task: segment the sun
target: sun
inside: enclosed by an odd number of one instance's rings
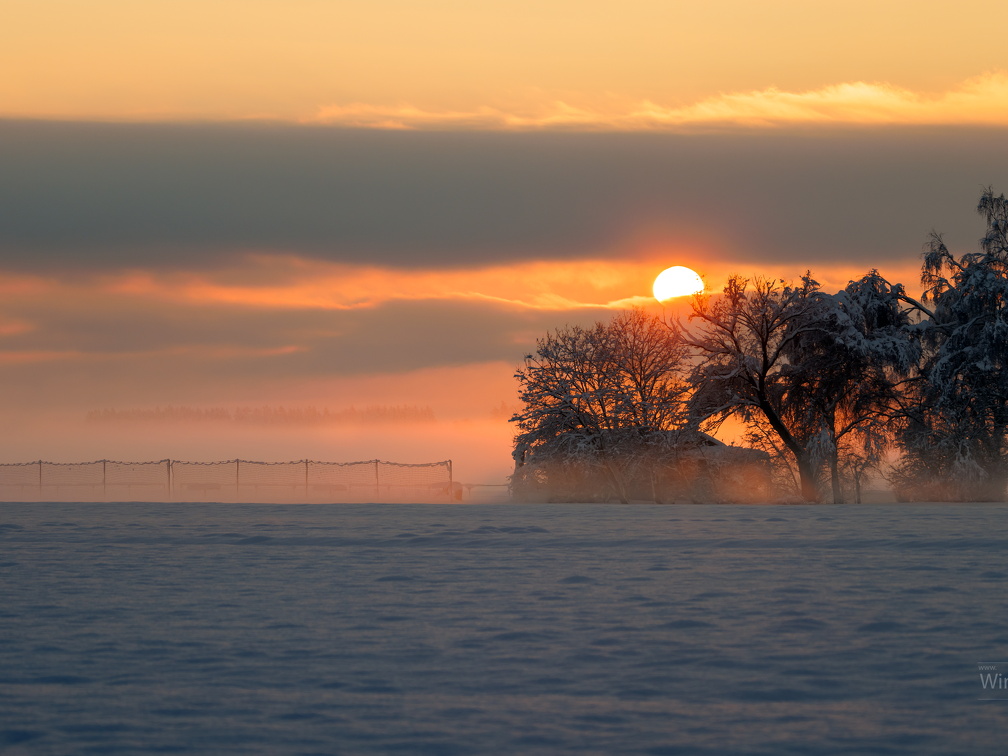
[[[662,271],[656,278],[653,285],[654,298],[661,302],[677,297],[685,296],[704,291],[704,283],[700,276],[690,268],[682,266],[675,266]]]

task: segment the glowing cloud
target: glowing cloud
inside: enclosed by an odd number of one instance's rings
[[[280,256],[256,255],[245,257],[241,280],[234,281],[234,271],[159,273],[137,271],[104,277],[98,286],[111,294],[159,299],[165,301],[288,309],[310,308],[340,310],[371,308],[392,301],[447,300],[480,301],[523,309],[563,311],[584,308],[616,309],[650,302],[642,293],[653,267],[644,263],[612,263],[596,261],[564,262],[541,262],[458,270],[407,270],[339,264]]]
[[[385,106],[363,103],[324,106],[312,117],[303,120],[307,123],[322,123],[349,127],[403,130],[428,129],[531,129],[570,128],[579,129],[596,125],[603,127],[610,117],[599,111],[574,107],[558,100],[538,113],[523,114],[486,106],[470,111],[433,111],[420,109],[411,105]]]
[[[803,92],[788,92],[772,87],[756,91],[721,94],[686,106],[669,107],[646,100],[623,110],[578,107],[559,101],[532,113],[519,113],[486,106],[470,111],[428,111],[410,105],[386,106],[360,103],[324,106],[305,122],[364,128],[391,129],[611,130],[664,130],[717,125],[767,126],[793,124],[974,124],[1003,125],[1008,119],[1008,73],[998,71],[968,79],[952,90],[937,94],[924,94],[884,83],[860,81],[841,83]]]

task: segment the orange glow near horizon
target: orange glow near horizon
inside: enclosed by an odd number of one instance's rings
[[[79,405],[13,406],[5,414],[20,430],[0,438],[0,461],[29,461],[37,459],[72,462],[101,458],[136,460],[171,458],[204,461],[236,458],[278,461],[307,458],[341,462],[377,458],[391,461],[413,463],[452,458],[457,481],[502,484],[514,465],[510,457],[513,430],[507,420],[517,403],[512,363],[493,362],[420,369],[404,373],[319,377],[260,383],[253,393],[234,387],[215,399],[139,401],[126,396],[113,403],[92,398]],[[420,422],[312,427],[260,425],[244,426],[185,424],[152,425],[141,422],[121,425],[88,424],[85,413],[93,410],[165,407],[173,404],[198,407],[282,406],[338,409],[373,406],[415,406],[432,408],[434,419]]]
[[[372,308],[388,302],[429,300],[480,301],[524,309],[559,311],[589,308],[614,309],[649,305],[649,282],[653,280],[657,266],[650,259],[620,262],[592,260],[533,262],[456,270],[410,270],[348,265],[279,256],[252,255],[238,280],[232,270],[219,273],[154,273],[145,270],[107,276],[98,286],[111,293],[156,298],[169,301],[285,309],[292,308],[349,309]],[[732,274],[778,278],[789,281],[798,279],[806,266],[737,264],[731,262],[701,266],[709,293],[718,293]],[[822,263],[811,270],[826,290],[839,290],[870,268]],[[919,266],[913,262],[881,271],[882,275],[913,290],[919,277]]]
[[[8,301],[66,301],[108,297],[141,298],[179,304],[218,305],[260,309],[318,309],[347,310],[373,308],[396,301],[468,301],[521,309],[561,312],[584,309],[621,309],[652,304],[653,282],[661,266],[649,258],[623,261],[582,260],[527,262],[466,269],[438,270],[413,270],[342,264],[280,255],[249,254],[235,268],[213,271],[169,271],[137,270],[103,274],[87,279],[66,279],[0,275]],[[718,294],[731,274],[796,281],[805,270],[805,265],[718,263],[708,260],[705,265],[695,262],[686,270],[700,269],[708,293]],[[820,262],[810,270],[825,291],[837,291],[867,272],[870,267]],[[919,263],[907,261],[879,270],[890,281],[903,283],[911,293],[919,286]],[[33,327],[29,318],[0,321],[0,331],[10,334],[27,332]],[[683,258],[683,254],[663,253],[663,257]]]
[[[98,285],[111,293],[156,298],[169,301],[270,308],[312,308],[342,310],[369,308],[396,301],[443,300],[484,302],[523,309],[559,311],[586,308],[615,309],[645,302],[643,283],[652,276],[653,265],[645,262],[618,263],[605,261],[533,262],[458,270],[411,270],[348,265],[277,256],[253,255],[238,281],[230,270],[222,273],[158,273],[139,271],[107,276]]]
[[[6,459],[83,458],[136,454],[204,459],[240,457],[278,460],[310,456],[341,461],[362,456],[409,462],[454,457],[461,481],[498,482],[510,471],[511,432],[507,410],[517,402],[513,373],[523,354],[548,330],[572,321],[607,319],[610,311],[632,306],[659,307],[648,292],[663,259],[687,260],[704,274],[711,292],[718,293],[730,273],[797,279],[800,267],[699,263],[702,257],[655,249],[644,258],[620,262],[589,260],[522,263],[464,270],[403,270],[347,265],[276,255],[253,255],[229,269],[177,271],[138,270],[63,278],[0,274],[4,294],[0,363],[8,390],[0,408],[23,430],[0,445]],[[298,310],[367,310],[410,300],[482,303],[489,309],[508,308],[499,338],[514,344],[512,360],[446,353],[457,363],[402,370],[378,368],[341,373],[341,365],[355,362],[355,353],[330,354],[320,371],[311,361],[327,349],[319,337],[319,318],[300,320]],[[169,439],[143,429],[97,437],[80,420],[92,409],[165,406],[169,404],[199,406],[327,406],[408,405],[431,406],[439,422],[426,428],[374,429],[366,439],[349,431],[314,436],[265,430],[247,438],[235,434],[212,437],[189,430]],[[209,339],[158,339],[158,333],[130,331],[129,323],[150,318],[163,325],[205,323]],[[826,291],[835,291],[867,270],[822,264],[813,272]],[[282,309],[292,316],[284,330],[263,339],[229,329],[250,315],[250,332]],[[77,322],[93,314],[99,323],[123,323],[124,336],[105,338]],[[918,272],[908,266],[905,278],[897,268],[881,271],[890,281],[914,281]],[[339,329],[339,317],[321,328]],[[215,333],[215,318],[223,324],[219,339]],[[688,299],[682,299],[683,317],[688,316]],[[288,371],[273,369],[284,364],[296,365]]]

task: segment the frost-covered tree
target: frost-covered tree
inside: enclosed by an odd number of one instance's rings
[[[929,495],[942,498],[1004,500],[1008,481],[1008,201],[1003,194],[995,197],[992,189],[984,191],[977,208],[987,225],[978,251],[957,257],[947,249],[941,235],[933,232],[926,245],[922,273],[925,304],[918,307],[927,316],[922,324],[925,349],[920,380],[909,404],[903,440],[907,452],[897,472],[897,483],[911,496]]]
[[[516,372],[522,408],[510,419],[518,426],[513,454],[516,465],[511,487],[520,495],[542,483],[557,487],[557,478],[570,477],[573,488],[583,487],[585,480],[604,480],[606,497],[610,494],[627,501],[626,483],[638,472],[634,468],[654,460],[654,452],[667,442],[669,432],[682,426],[684,400],[688,387],[680,371],[687,349],[676,330],[669,331],[662,322],[638,309],[619,314],[609,323],[597,323],[591,328],[566,326],[537,341],[536,353],[526,355],[524,366]]]
[[[827,468],[834,504],[843,501],[841,477],[846,470],[859,499],[860,481],[868,469],[877,465],[894,438],[893,419],[898,413],[902,387],[915,368],[920,354],[919,342],[904,303],[903,286],[890,284],[874,269],[836,294],[816,293],[814,303],[800,323],[795,337],[787,341],[785,354],[790,364],[784,372],[788,386],[783,413],[806,441],[813,464]]]
[[[856,493],[867,470],[878,464],[893,438],[893,417],[898,414],[902,385],[917,364],[919,345],[905,305],[903,286],[890,284],[874,270],[836,294],[824,293],[807,272],[798,286],[762,279],[731,278],[721,297],[696,297],[691,318],[701,322],[687,340],[705,356],[692,378],[696,389],[692,402],[694,413],[715,425],[733,415],[749,427],[748,442],[786,463],[785,475],[793,464],[802,498],[819,500],[819,481],[828,474],[833,502],[843,501],[842,476],[851,477]]]
[[[766,426],[792,456],[797,467],[801,494],[807,500],[818,500],[816,481],[817,462],[813,441],[804,413],[793,406],[789,396],[797,374],[804,369],[796,342],[820,327],[816,318],[821,306],[818,283],[807,273],[796,286],[764,278],[750,280],[740,276],[730,278],[721,296],[697,295],[689,318],[700,322],[685,338],[703,357],[692,378],[695,389],[691,402],[693,413],[715,425],[733,415],[746,423]]]

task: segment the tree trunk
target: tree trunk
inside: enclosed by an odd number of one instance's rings
[[[840,483],[840,479],[838,465],[838,457],[835,453],[831,455],[830,463],[832,496],[834,504],[843,504],[843,497]]]
[[[805,501],[818,502],[819,498],[815,480],[815,471],[809,459],[807,451],[800,445],[785,425],[780,416],[766,397],[765,388],[761,386],[758,405],[766,418],[785,446],[795,457],[799,472],[802,497]]]
[[[819,502],[819,496],[815,479],[815,471],[806,455],[796,455],[796,459],[799,471],[802,498],[806,501],[811,502]]]

